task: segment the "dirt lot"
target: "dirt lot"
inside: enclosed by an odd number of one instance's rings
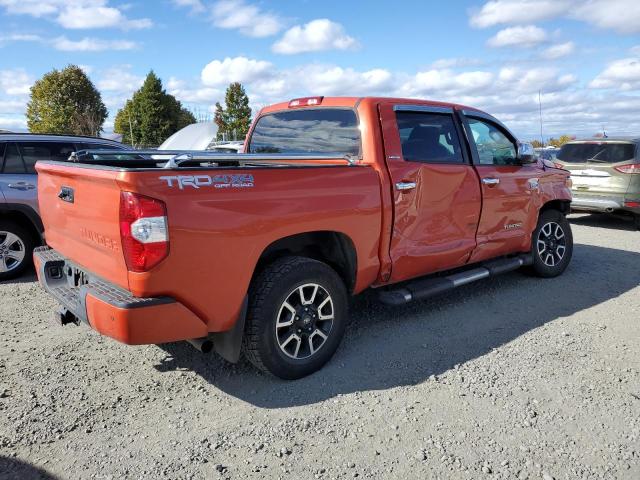
[[[562,278],[543,281],[516,273],[462,288],[450,295],[395,310],[378,305],[370,293],[354,300],[347,336],[333,361],[319,373],[297,382],[284,382],[258,373],[245,361],[234,367],[216,357],[202,355],[186,344],[139,347],[122,346],[85,328],[56,328],[49,321],[54,304],[29,277],[0,287],[0,478],[422,478],[639,479],[640,471],[640,235],[625,221],[589,216],[572,217],[576,246],[572,265]]]

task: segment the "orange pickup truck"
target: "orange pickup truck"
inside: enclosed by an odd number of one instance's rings
[[[571,200],[569,172],[535,162],[530,144],[521,144],[501,122],[480,110],[459,105],[411,99],[310,97],[266,107],[257,116],[246,139],[245,153],[228,155],[205,152],[143,152],[81,151],[65,162],[38,162],[38,193],[47,244],[33,254],[40,284],[63,305],[57,317],[61,324],[85,323],[100,333],[127,344],[154,344],[186,340],[203,351],[215,350],[229,361],[237,361],[242,352],[259,368],[285,379],[299,378],[320,369],[336,351],[347,324],[348,297],[373,286],[385,304],[400,305],[523,266],[543,278],[563,273],[572,256],[572,234],[566,218]]]

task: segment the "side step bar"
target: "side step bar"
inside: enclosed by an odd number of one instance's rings
[[[531,254],[523,254],[516,257],[493,260],[485,262],[474,268],[447,276],[418,279],[405,284],[400,288],[379,292],[379,300],[385,304],[395,306],[403,305],[415,300],[421,300],[479,280],[516,270],[523,266],[531,265],[533,261]]]

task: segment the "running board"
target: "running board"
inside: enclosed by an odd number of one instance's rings
[[[415,300],[421,300],[479,280],[516,270],[523,266],[531,265],[533,261],[531,254],[523,254],[516,257],[492,260],[485,262],[474,268],[468,270],[442,277],[433,277],[414,280],[397,289],[382,291],[378,294],[380,301],[385,304],[395,306],[403,305]]]

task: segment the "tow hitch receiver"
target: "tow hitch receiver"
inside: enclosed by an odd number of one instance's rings
[[[71,311],[63,308],[54,313],[54,318],[55,322],[61,326],[65,326],[69,324],[74,324],[79,327],[80,323],[80,319],[74,315]]]

